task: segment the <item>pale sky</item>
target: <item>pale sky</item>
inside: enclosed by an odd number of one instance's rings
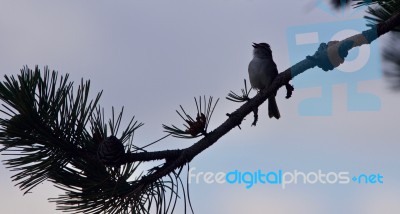
[[[290,44],[289,29],[309,29],[320,33],[319,42],[325,41],[323,35],[331,33],[331,29],[340,30],[345,21],[362,19],[363,13],[350,11],[343,14],[329,12],[322,6],[313,7],[315,0],[299,1],[231,0],[185,0],[149,1],[121,0],[117,1],[85,0],[54,1],[46,0],[0,0],[0,75],[17,75],[24,65],[45,67],[69,74],[76,83],[82,78],[91,80],[93,93],[104,90],[100,103],[110,114],[112,105],[118,108],[125,106],[125,114],[146,124],[135,133],[135,142],[140,147],[163,136],[162,123],[179,125],[183,122],[175,112],[181,105],[195,112],[194,96],[205,95],[221,99],[215,111],[209,130],[214,129],[226,119],[225,114],[233,111],[240,106],[225,99],[230,90],[239,92],[247,75],[247,66],[252,57],[252,42],[268,42],[271,46],[274,58],[280,72],[296,63],[289,56],[302,57],[315,51],[314,47],[299,49]],[[259,110],[260,117],[257,127],[251,127],[252,116],[248,116],[239,129],[233,130],[192,161],[191,167],[196,167],[196,171],[227,172],[234,170],[248,171],[297,170],[307,172],[321,170],[325,172],[380,173],[384,175],[384,185],[340,185],[304,184],[292,185],[283,191],[279,186],[256,185],[249,189],[242,185],[220,184],[191,184],[191,199],[196,213],[214,213],[335,214],[339,213],[390,214],[400,213],[400,186],[398,129],[400,94],[389,90],[388,82],[382,77],[375,77],[369,80],[361,80],[356,83],[359,91],[372,94],[379,98],[380,109],[372,111],[347,111],[348,98],[356,102],[357,98],[347,93],[347,82],[340,82],[328,87],[328,92],[332,92],[332,104],[324,102],[311,111],[317,111],[327,105],[332,108],[332,114],[321,116],[306,116],[299,111],[300,103],[308,98],[320,96],[325,85],[295,87],[292,99],[286,100],[284,90],[279,91],[277,101],[282,116],[279,120],[267,119],[267,109],[265,103]],[[32,193],[24,196],[10,179],[13,174],[2,164],[0,168],[0,213],[62,213],[55,210],[55,204],[47,202],[47,198],[55,197],[61,192],[47,182],[34,189]],[[170,137],[148,150],[184,148],[196,142],[195,140],[181,140]],[[312,72],[329,75],[319,68],[297,77],[300,82],[308,79]],[[385,37],[378,42],[372,53],[377,53]],[[368,67],[366,71],[372,70],[381,73],[380,69]],[[369,61],[379,62],[379,57]],[[353,26],[364,30],[364,26]],[[1,160],[8,158],[1,155]]]

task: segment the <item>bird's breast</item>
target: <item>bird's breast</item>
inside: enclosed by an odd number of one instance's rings
[[[262,89],[265,87],[265,81],[266,75],[262,68],[263,66],[263,61],[257,58],[253,58],[249,64],[248,71],[249,75],[250,83],[253,88],[261,90]]]

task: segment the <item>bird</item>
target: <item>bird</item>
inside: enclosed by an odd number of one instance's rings
[[[278,74],[277,66],[273,60],[271,48],[269,44],[265,43],[253,43],[253,58],[250,62],[248,68],[249,77],[252,88],[259,90],[269,87]],[[280,113],[276,102],[275,95],[276,97],[276,92],[268,98],[268,114],[270,118],[275,117],[273,118],[280,119]]]

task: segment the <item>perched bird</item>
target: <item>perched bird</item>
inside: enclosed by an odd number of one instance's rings
[[[265,43],[253,43],[254,50],[253,51],[253,58],[249,64],[248,69],[249,77],[252,88],[259,90],[261,90],[269,86],[273,81],[278,74],[277,66],[273,60],[272,53],[271,49],[269,44]],[[276,91],[272,96],[268,98],[268,108],[269,114],[268,112],[270,118],[275,117],[276,119],[280,118],[279,110],[275,99]]]

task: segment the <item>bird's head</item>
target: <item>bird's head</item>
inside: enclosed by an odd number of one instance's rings
[[[261,58],[272,58],[272,51],[269,44],[265,43],[253,43],[253,45],[252,45],[254,49],[253,52],[254,56]]]

